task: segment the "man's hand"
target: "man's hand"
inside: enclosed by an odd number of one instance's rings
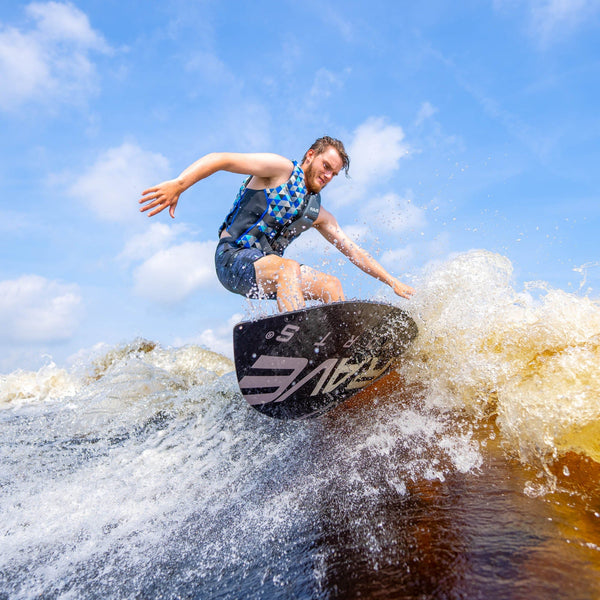
[[[139,201],[140,204],[145,204],[139,211],[144,212],[153,209],[148,216],[151,217],[159,213],[169,207],[169,214],[173,219],[175,215],[175,210],[180,196],[183,190],[179,181],[175,179],[166,181],[146,190],[142,193],[142,197]]]
[[[416,292],[412,287],[405,284],[394,277],[391,286],[394,292],[398,295],[407,299],[408,299]]]

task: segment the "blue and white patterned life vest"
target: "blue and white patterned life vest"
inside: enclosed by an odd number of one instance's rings
[[[309,194],[306,188],[304,173],[298,162],[293,161],[293,170],[287,182],[275,188],[256,190],[247,187],[251,177],[246,178],[239,191],[233,205],[219,231],[219,235],[226,228],[236,245],[248,248],[255,247],[268,254],[276,254],[281,255],[289,243],[312,225],[318,216],[320,208],[320,194]]]

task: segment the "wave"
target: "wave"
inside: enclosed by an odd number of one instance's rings
[[[331,558],[320,542],[324,506],[334,512],[354,508],[361,519],[350,520],[360,537],[370,530],[367,516],[389,497],[399,499],[407,496],[413,481],[443,481],[450,473],[467,473],[482,464],[479,451],[468,431],[457,431],[451,420],[407,408],[392,389],[389,400],[342,409],[321,419],[290,422],[269,419],[248,406],[240,395],[230,360],[197,346],[166,350],[144,339],[108,350],[95,359],[68,372],[50,366],[35,373],[14,372],[1,388],[0,511],[3,515],[0,564],[0,590],[13,598],[52,597],[154,597],[154,585],[166,597],[183,597],[193,588],[197,597],[236,598],[253,588],[265,589],[264,597],[281,597],[281,587],[295,581],[304,596],[321,585],[322,565]],[[379,545],[370,550],[373,562],[378,561]]]
[[[512,265],[506,257],[484,251],[470,251],[429,269],[420,283],[411,311],[419,326],[420,334],[402,367],[402,373],[409,383],[419,382],[427,388],[429,402],[436,407],[458,409],[478,418],[493,416],[503,438],[505,450],[525,463],[546,464],[570,452],[581,453],[600,463],[600,305],[595,300],[551,288],[543,282],[528,283],[520,293],[514,289]]]
[[[418,292],[407,308],[419,326],[419,335],[399,369],[406,383],[426,389],[426,402],[437,410],[461,411],[476,419],[494,419],[507,453],[527,464],[546,465],[572,451],[600,462],[600,305],[593,299],[551,288],[543,282],[528,283],[522,292],[514,288],[512,263],[501,255],[479,250],[458,255],[425,271],[417,285]],[[231,360],[202,347],[163,348],[148,340],[138,339],[132,343],[108,349],[68,370],[50,364],[35,372],[19,371],[0,377],[0,409],[54,401],[86,398],[85,411],[141,419],[154,400],[159,404],[180,391],[208,385],[235,369]],[[231,396],[238,394],[233,380]]]
[[[72,369],[59,368],[52,361],[36,372],[19,370],[0,377],[0,409],[77,396],[96,381],[103,379],[111,382],[112,395],[117,395],[117,388],[125,384],[123,396],[133,398],[154,393],[163,389],[172,389],[191,386],[210,381],[234,369],[233,364],[228,358],[202,347],[193,345],[176,348],[163,348],[154,342],[143,339],[136,339],[131,343],[96,351],[96,356],[87,360],[80,360]]]

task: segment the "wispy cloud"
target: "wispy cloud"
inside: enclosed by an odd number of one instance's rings
[[[109,149],[101,154],[98,158],[68,189],[69,194],[93,211],[99,219],[114,222],[128,222],[139,216],[137,200],[150,181],[155,182],[166,177],[169,166],[168,160],[160,154],[146,151],[133,143],[125,142],[121,146]]]
[[[406,267],[414,257],[414,249],[411,245],[403,247],[397,248],[384,251],[381,257],[381,262],[384,266],[393,270],[396,272]]]
[[[555,145],[556,141],[550,133],[546,131],[541,132],[536,130],[516,112],[506,109],[499,100],[485,90],[478,81],[450,58],[430,47],[429,51],[433,57],[445,66],[453,76],[460,87],[474,99],[486,115],[498,122],[507,130],[509,134],[522,143],[533,153],[541,159],[545,158]],[[460,143],[460,139],[454,136],[446,137],[446,142]]]
[[[328,4],[312,0],[309,4],[307,1],[307,5],[313,8],[315,17],[320,17],[325,24],[334,30],[347,42],[353,43],[360,38],[360,33],[357,32],[357,28],[350,18],[348,18],[344,12]]]
[[[239,93],[242,83],[229,68],[214,52],[204,51],[195,51],[187,60],[186,69],[199,76],[199,85],[206,86],[206,84],[213,86],[233,88]]]
[[[543,44],[548,44],[559,35],[569,35],[577,29],[589,18],[600,10],[600,2],[596,0],[536,0],[531,3],[531,23],[533,32],[540,39]]]
[[[200,345],[233,359],[232,334],[232,330],[235,325],[244,319],[244,315],[240,313],[234,313],[226,322],[218,324],[213,327],[203,330],[200,334],[187,338],[177,338],[174,342],[175,346],[194,344]]]
[[[77,284],[65,284],[36,275],[23,275],[17,279],[0,281],[0,344],[51,343],[65,341],[72,336],[80,320],[82,299]]]
[[[90,58],[92,52],[111,52],[110,48],[103,36],[92,28],[85,13],[71,4],[57,2],[37,3],[26,5],[25,12],[32,25],[28,30],[0,25],[0,110],[8,111],[16,109],[27,102],[34,101],[46,104],[58,101],[69,103],[78,102],[94,90],[96,83],[96,70]]]
[[[360,210],[360,214],[365,221],[370,221],[375,231],[382,231],[397,235],[426,225],[425,211],[414,204],[409,193],[403,197],[391,192],[381,196],[373,198]]]
[[[313,83],[308,96],[312,103],[317,103],[329,97],[335,92],[341,90],[352,69],[347,68],[342,71],[337,73],[325,68],[320,68],[315,75]]]
[[[525,10],[528,34],[544,49],[568,37],[587,24],[600,13],[600,0],[494,0],[495,9],[505,12]]]
[[[432,117],[439,110],[430,103],[431,102],[426,101],[422,103],[422,104],[417,114],[415,125],[419,126]]]
[[[219,133],[221,140],[217,145],[223,144],[222,138],[233,140],[236,147],[245,151],[263,151],[271,146],[271,140],[272,118],[269,111],[268,106],[256,101],[249,100],[245,102],[237,102],[230,107],[225,117],[224,130]]]

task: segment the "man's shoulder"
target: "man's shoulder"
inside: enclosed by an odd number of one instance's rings
[[[250,188],[261,189],[270,189],[278,187],[287,182],[296,168],[295,164],[292,160],[277,154],[270,154],[269,153],[252,155],[255,165],[252,179],[250,183]]]

